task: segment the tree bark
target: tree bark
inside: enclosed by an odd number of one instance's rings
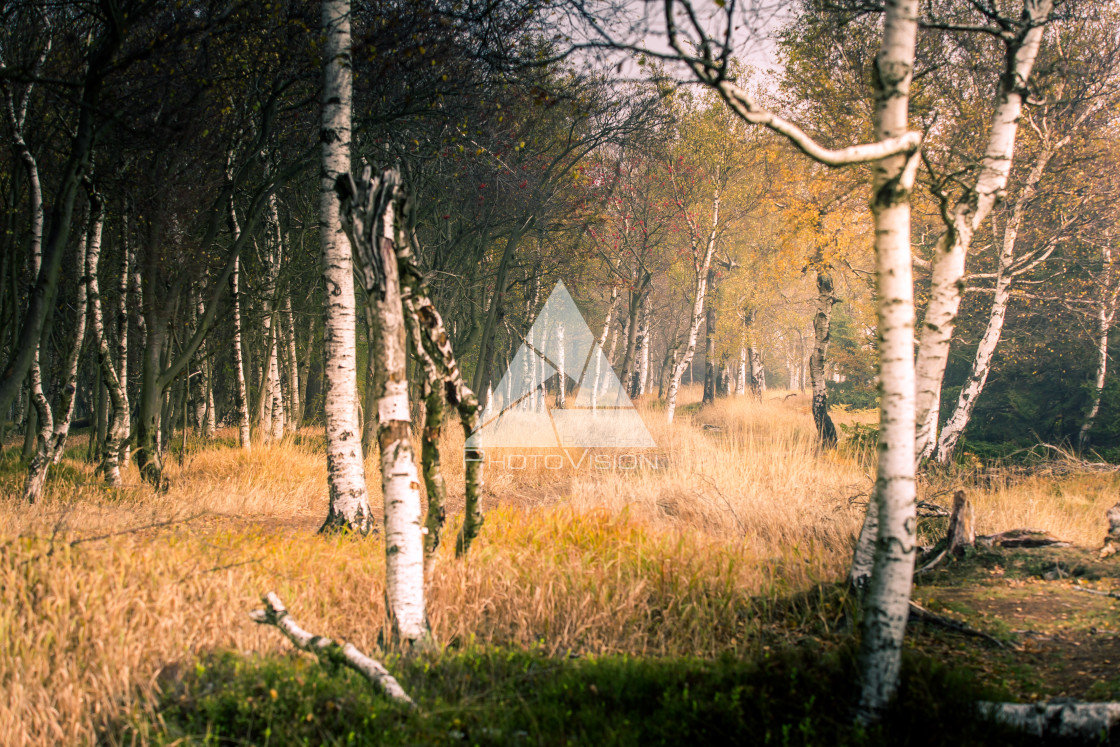
[[[386,600],[395,635],[407,645],[419,644],[429,637],[424,598],[424,546],[418,472],[412,445],[407,366],[408,353],[404,304],[396,249],[407,241],[401,213],[400,176],[389,169],[374,181],[367,166],[359,188],[346,176],[336,189],[348,191],[339,216],[359,259],[359,276],[376,318],[375,349],[382,374],[377,402],[378,422],[378,443],[380,447],[386,552]]]
[[[119,376],[119,368],[114,365],[110,346],[105,332],[103,312],[99,292],[98,272],[100,256],[103,213],[99,200],[91,199],[91,211],[96,217],[90,237],[86,260],[86,276],[90,314],[90,325],[94,344],[96,348],[100,377],[105,387],[103,397],[107,396],[112,408],[112,419],[106,429],[103,447],[101,451],[101,471],[108,485],[115,487],[121,484],[120,469],[121,445],[127,436],[129,426],[126,381]]]
[[[339,220],[339,200],[334,187],[339,174],[349,174],[350,159],[352,84],[350,18],[350,0],[322,0],[322,24],[326,39],[324,49],[324,78],[322,98],[320,204],[319,225],[326,295],[324,344],[325,378],[324,404],[330,501],[329,513],[321,531],[343,528],[365,534],[373,528],[368,500],[356,404],[355,299],[350,245],[341,231]]]
[[[1015,269],[1017,239],[1027,205],[1035,195],[1044,172],[1055,152],[1069,141],[1069,136],[1055,143],[1044,145],[1025,180],[1003,232],[991,308],[985,331],[975,353],[969,376],[959,393],[956,405],[940,434],[933,449],[926,449],[927,455],[945,465],[953,458],[960,439],[971,418],[977,399],[984,388],[991,369],[994,353],[1000,340],[1015,278],[1019,272]]]
[[[39,436],[35,455],[30,463],[23,496],[28,503],[33,503],[41,498],[50,466],[59,462],[63,454],[73,412],[77,384],[78,366],[85,336],[87,305],[86,283],[84,283],[87,241],[83,234],[78,243],[75,260],[76,275],[78,282],[74,332],[62,370],[63,383],[58,415],[51,430],[43,429]],[[93,224],[90,241],[100,242],[100,216]],[[39,370],[37,358],[33,363],[32,376]],[[53,416],[47,404],[47,423],[51,423]],[[42,395],[40,379],[39,395]]]
[[[942,383],[960,302],[966,255],[976,230],[1005,192],[1012,164],[1023,100],[1052,7],[1052,0],[1024,0],[1023,31],[1006,37],[1006,68],[1000,80],[988,141],[974,187],[967,188],[950,210],[944,195],[942,211],[947,230],[939,239],[932,262],[930,298],[922,324],[916,366],[916,458],[921,461],[931,457],[936,446]]]
[[[862,721],[875,721],[897,692],[916,548],[916,501],[914,448],[915,408],[913,287],[911,278],[910,195],[918,163],[917,153],[902,153],[874,162],[871,207],[875,222],[881,391],[879,456],[876,483],[868,510],[879,515],[873,567],[865,596],[860,653],[861,686],[858,710]],[[873,77],[875,139],[881,142],[907,134],[909,91],[913,73],[918,11],[918,0],[900,0],[885,7],[882,45],[875,61]]]
[[[706,311],[705,350],[705,370],[702,403],[706,405],[714,403],[718,388],[718,365],[716,359],[715,347],[716,325],[717,321],[715,308],[712,303],[708,303]],[[707,278],[708,294],[715,293],[715,266],[709,266]]]
[[[1088,414],[1078,433],[1078,449],[1083,452],[1088,445],[1089,435],[1099,411],[1107,374],[1109,332],[1115,312],[1116,292],[1112,287],[1112,272],[1111,249],[1107,240],[1102,243],[1102,258],[1101,297],[1096,307],[1097,339],[1097,362],[1092,403]]]
[[[809,362],[809,369],[812,388],[812,412],[819,439],[825,447],[834,447],[837,442],[837,432],[829,413],[826,368],[827,355],[830,339],[831,317],[834,304],[837,303],[830,271],[827,266],[819,266],[816,272],[816,282],[818,294],[816,311],[814,317],[814,347]]]
[[[690,369],[697,342],[700,325],[704,319],[704,306],[709,272],[715,251],[722,193],[722,189],[718,185],[713,198],[713,212],[711,228],[705,239],[701,242],[691,218],[689,222],[693,235],[692,250],[693,250],[695,278],[693,305],[685,350],[680,359],[674,366],[668,390],[666,411],[668,422],[673,422],[676,406],[676,400],[682,378],[686,370]],[[717,186],[720,179],[717,174]],[[702,242],[703,249],[699,248]]]
[[[292,432],[298,431],[300,426],[300,384],[296,338],[290,291],[285,293],[284,298],[283,316],[288,364],[288,410],[286,420],[288,429]]]

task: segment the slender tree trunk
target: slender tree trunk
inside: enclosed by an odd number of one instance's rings
[[[597,351],[595,363],[595,369],[594,380],[591,395],[591,406],[593,411],[597,409],[600,384],[602,377],[603,347],[606,341],[620,298],[617,287],[611,287],[611,302],[608,308],[601,334],[596,341]]]
[[[1006,43],[1006,68],[1001,78],[987,145],[974,188],[967,189],[952,208],[942,208],[947,230],[940,238],[933,257],[929,303],[922,323],[916,367],[917,407],[916,459],[923,460],[932,456],[936,444],[941,391],[952,336],[960,303],[966,255],[975,232],[1005,191],[1012,164],[1023,100],[1052,7],[1052,0],[1024,0],[1023,22],[1027,29]]]
[[[565,338],[565,331],[563,322],[559,321],[555,330],[557,346],[557,391],[555,405],[557,409],[564,409],[566,405],[567,375],[566,369],[565,350],[566,343]]]
[[[1108,354],[1109,331],[1112,319],[1106,304],[1103,300],[1098,306],[1096,315],[1097,327],[1097,367],[1091,407],[1085,421],[1079,431],[1078,440],[1078,451],[1084,451],[1088,445],[1089,435],[1099,411],[1104,387],[1106,382]],[[1105,266],[1110,267],[1110,248],[1105,242],[1103,250]]]
[[[674,366],[670,380],[667,397],[667,421],[673,422],[676,406],[676,400],[682,378],[686,370],[690,369],[698,338],[700,325],[704,319],[704,305],[707,286],[708,272],[715,247],[715,229],[713,229],[703,260],[697,273],[694,294],[694,301],[685,349],[681,357]],[[716,203],[716,212],[718,216],[718,197]]]
[[[103,214],[99,200],[91,200],[91,211],[95,216],[86,258],[86,278],[90,311],[90,321],[93,343],[96,348],[100,378],[105,387],[103,399],[107,397],[112,407],[112,419],[105,429],[104,445],[101,451],[101,471],[107,483],[115,487],[121,484],[120,469],[121,445],[127,436],[129,429],[126,380],[119,376],[120,369],[114,364],[104,325],[104,320],[99,291],[98,273],[100,256]]]
[[[1016,268],[1016,246],[1026,207],[1036,194],[1037,187],[1053,154],[1071,140],[1069,135],[1055,143],[1047,143],[1038,154],[1027,177],[1024,181],[1003,232],[991,307],[985,331],[975,353],[969,377],[959,393],[956,405],[929,455],[944,465],[951,461],[965,429],[970,421],[977,399],[985,387],[996,348],[1000,340],[1015,278],[1025,270]],[[1026,263],[1025,268],[1046,259],[1054,245],[1055,234],[1049,242],[1050,248],[1036,254],[1035,261]]]
[[[339,199],[334,188],[339,174],[348,174],[350,169],[352,82],[349,0],[322,0],[322,25],[326,39],[323,52],[324,78],[322,97],[320,208],[319,225],[326,293],[324,348],[325,372],[325,414],[330,510],[322,530],[345,528],[365,534],[372,529],[356,404],[355,298],[350,244],[342,233],[339,221]]]
[[[377,443],[378,424],[377,399],[383,386],[383,372],[378,365],[378,356],[376,350],[378,334],[376,329],[377,321],[372,301],[367,299],[364,307],[367,347],[366,366],[366,383],[362,406],[362,448],[364,457],[368,457]]]
[[[492,366],[498,332],[504,313],[505,296],[508,291],[508,272],[516,248],[524,232],[530,228],[534,221],[533,216],[519,215],[507,240],[499,265],[495,283],[495,292],[491,300],[482,334],[480,350],[472,388],[476,392],[486,391],[488,397],[491,389]],[[489,409],[491,405],[488,398],[483,406]]]
[[[708,302],[706,312],[704,386],[702,403],[706,405],[714,403],[717,393],[718,381],[717,365],[715,349],[716,320],[716,312],[713,304]],[[709,294],[714,293],[715,289],[715,267],[710,266],[708,270],[707,288]]]
[[[292,309],[290,291],[285,294],[283,312],[286,337],[286,343],[288,363],[288,393],[289,405],[287,421],[289,430],[295,432],[299,430],[300,424],[300,383],[295,329]]]
[[[813,391],[812,402],[812,412],[819,439],[824,446],[829,447],[835,446],[837,442],[837,432],[828,411],[828,398],[826,368],[826,361],[830,338],[831,317],[833,306],[837,301],[830,272],[827,267],[817,267],[817,286],[818,296],[814,322],[815,344],[809,362],[810,377]]]
[[[245,451],[251,450],[251,422],[249,408],[249,395],[246,377],[246,367],[243,350],[240,281],[240,264],[238,256],[234,261],[233,268],[230,276],[233,334],[234,369],[236,384],[234,392],[238,421],[240,448]],[[234,242],[239,241],[241,233],[232,194],[229,204],[229,227]],[[227,172],[232,169],[227,165]]]
[[[129,371],[128,361],[129,349],[129,291],[131,283],[131,266],[135,249],[132,245],[129,229],[129,218],[130,204],[127,200],[122,208],[121,247],[121,267],[118,279],[118,289],[116,355],[116,371],[120,392],[124,395],[120,397],[121,419],[124,425],[119,452],[119,462],[127,465],[129,457],[128,441],[131,427],[131,414],[127,390]]]
[[[747,350],[745,345],[740,345],[739,357],[736,371],[735,388],[735,396],[741,396],[745,395],[747,387],[748,372],[747,363]]]
[[[401,204],[399,175],[394,171],[384,171],[379,180],[371,181],[369,167],[365,167],[357,210],[348,200],[343,224],[361,260],[359,269],[368,302],[374,306],[376,336],[375,344],[381,376],[377,402],[386,548],[386,601],[396,637],[409,645],[420,643],[429,637],[424,598],[424,552],[422,506],[419,475],[411,441],[411,409],[409,404],[408,351],[401,281],[397,257],[398,247],[409,243],[404,215],[399,214]],[[384,206],[378,215],[368,206]],[[349,180],[352,196],[356,186]]]
[[[239,443],[241,449],[248,452],[251,448],[251,434],[248,395],[242,343],[241,300],[239,285],[239,260],[237,258],[231,278],[234,367],[236,383],[234,391],[238,419]]]
[[[23,496],[30,504],[41,498],[50,465],[58,463],[63,455],[73,411],[77,384],[78,366],[85,336],[87,299],[86,288],[83,280],[86,257],[86,238],[83,234],[78,243],[75,266],[78,283],[73,338],[69,346],[62,373],[63,383],[58,417],[52,431],[47,431],[45,439],[41,433],[34,458],[30,463]],[[100,218],[94,224],[95,237],[91,240],[100,241]],[[37,370],[37,361],[33,361],[32,374]]]
[[[674,368],[668,391],[667,414],[667,421],[672,423],[675,415],[676,399],[682,376],[687,368],[691,378],[691,367],[696,347],[700,325],[704,319],[704,306],[712,260],[715,252],[722,194],[721,170],[717,170],[716,179],[717,185],[713,196],[711,228],[705,239],[700,236],[698,228],[691,219],[686,216],[692,235],[692,254],[694,263],[695,281],[693,306],[686,347],[682,356]]]
[[[901,154],[874,162],[872,209],[875,225],[881,388],[879,456],[875,489],[868,510],[879,515],[873,567],[865,598],[860,652],[861,688],[859,712],[863,721],[875,720],[897,692],[915,556],[916,495],[914,453],[915,406],[913,289],[911,276],[910,197],[918,162],[917,154]],[[908,133],[909,87],[912,79],[917,31],[918,0],[899,0],[885,7],[882,46],[876,58],[873,77],[875,100],[875,138],[881,141]]]
[[[650,303],[651,296],[647,293],[642,313],[642,338],[640,359],[638,365],[638,385],[637,395],[641,396],[646,394],[648,386],[650,355],[650,350],[652,346],[652,337]]]

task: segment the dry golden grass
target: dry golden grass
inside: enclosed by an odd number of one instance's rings
[[[134,467],[125,471],[126,489],[111,491],[98,484],[88,465],[68,458],[54,473],[44,501],[30,508],[17,501],[22,475],[9,466],[0,483],[0,692],[0,744],[118,742],[120,725],[153,707],[160,673],[191,665],[197,654],[219,649],[276,653],[290,648],[274,631],[253,625],[246,616],[264,590],[276,590],[306,627],[376,650],[385,629],[382,544],[378,542],[315,536],[326,509],[325,461],[315,446],[323,436],[313,431],[275,445],[256,445],[248,455],[230,447],[193,443],[184,466],[169,460],[170,491],[159,496],[140,486]],[[657,655],[750,652],[772,600],[843,576],[861,509],[849,499],[867,493],[872,478],[852,453],[817,449],[805,399],[729,400],[703,411],[685,407],[671,429],[655,404],[639,404],[657,444],[658,470],[488,470],[487,523],[469,558],[457,561],[447,540],[428,568],[429,615],[434,634],[442,645],[488,643],[563,651]],[[1034,525],[1086,546],[1098,543],[1120,479],[1112,475],[1088,475],[1057,481],[1038,478],[973,493],[980,532]],[[461,467],[454,463],[463,438],[449,427],[445,447],[453,510],[462,506]],[[952,485],[922,486],[928,496]],[[163,521],[165,526],[126,531]]]

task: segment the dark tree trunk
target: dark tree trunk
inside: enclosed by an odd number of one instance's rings
[[[832,309],[837,300],[834,295],[833,282],[827,266],[820,266],[817,271],[817,288],[818,292],[817,307],[814,319],[815,345],[809,363],[810,375],[812,382],[812,413],[819,437],[823,445],[830,447],[837,443],[837,433],[828,411],[828,398],[826,378],[826,360],[830,337],[830,329]]]

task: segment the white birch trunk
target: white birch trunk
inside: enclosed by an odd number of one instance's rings
[[[1052,0],[1024,0],[1024,21],[1032,26],[1008,46],[1008,70],[1001,78],[988,141],[975,186],[964,193],[951,210],[943,210],[946,228],[937,245],[932,262],[930,298],[922,324],[916,367],[916,457],[919,461],[931,457],[936,445],[942,383],[960,302],[966,255],[975,231],[1005,192],[1012,163],[1025,92],[1052,7]]]
[[[234,263],[230,278],[232,311],[234,364],[236,384],[235,389],[235,404],[237,409],[240,448],[245,451],[251,450],[251,425],[248,396],[248,387],[246,378],[242,334],[240,279],[240,256],[234,257]],[[229,207],[230,228],[233,240],[237,241],[240,236],[240,229],[232,196]]]
[[[131,425],[131,416],[129,400],[127,394],[128,378],[129,302],[131,279],[130,273],[134,262],[135,248],[130,241],[129,222],[129,204],[126,203],[122,212],[122,243],[121,260],[122,264],[118,284],[117,329],[116,350],[117,378],[123,393],[119,405],[122,410],[121,420],[124,424],[124,432],[121,436],[120,458],[119,463],[128,465],[129,449],[128,445]]]
[[[19,102],[10,89],[5,87],[7,110],[15,150],[27,173],[31,219],[29,252],[31,285],[35,284],[41,269],[43,222],[42,190],[36,160],[25,140],[22,131],[31,92],[31,84],[24,86]],[[43,391],[40,358],[40,341],[36,340],[29,370],[29,400],[37,415],[37,432],[31,436],[35,451],[33,461],[49,448],[49,443],[53,430],[53,414]],[[45,479],[45,470],[39,484],[40,490],[34,490],[30,475],[23,494],[30,500],[35,500],[41,490],[41,481]],[[32,419],[28,418],[28,428],[32,428]]]
[[[400,179],[394,172],[385,172],[381,186],[379,192],[389,191],[384,213],[374,225],[372,249],[380,263],[382,291],[367,283],[366,292],[375,305],[378,363],[383,375],[382,389],[378,394],[378,441],[380,446],[386,547],[386,588],[387,606],[399,639],[410,644],[422,642],[429,636],[425,610],[423,521],[419,474],[411,441],[411,412],[408,392],[406,331],[396,251],[397,241],[408,241],[398,234],[404,228],[397,225],[395,193]]]
[[[648,385],[651,340],[650,319],[650,298],[648,294],[643,305],[641,329],[640,335],[641,339],[641,346],[639,362],[637,394],[640,396],[646,394]]]
[[[742,396],[746,393],[747,381],[747,350],[745,346],[741,346],[739,356],[736,374],[735,395]]]
[[[1069,142],[1070,135],[1055,142],[1046,142],[1036,158],[1019,194],[1003,232],[991,307],[987,325],[974,357],[969,377],[959,393],[956,405],[939,436],[930,456],[943,464],[951,461],[965,429],[970,421],[977,399],[983,390],[990,372],[995,350],[1000,340],[1015,277],[1046,259],[1053,250],[1058,232],[1053,233],[1049,242],[1040,249],[1023,257],[1016,257],[1017,240],[1027,205],[1035,195],[1044,172],[1055,153]],[[1087,116],[1087,110],[1079,119],[1078,124]]]
[[[99,371],[111,404],[113,415],[107,429],[105,441],[101,456],[101,470],[107,483],[115,487],[121,484],[120,469],[121,445],[128,433],[128,407],[122,403],[127,399],[126,382],[119,378],[113,362],[111,350],[104,328],[104,319],[99,294],[98,271],[100,256],[103,215],[99,206],[95,207],[91,199],[91,212],[95,212],[94,223],[90,235],[86,256],[86,271],[90,324],[98,356]]]
[[[1111,249],[1107,239],[1102,244],[1101,298],[1096,308],[1097,336],[1097,367],[1091,408],[1078,434],[1078,450],[1083,451],[1087,447],[1089,435],[1099,411],[1107,373],[1109,331],[1115,314],[1116,292],[1113,287]]]
[[[366,534],[372,529],[362,456],[361,433],[356,404],[356,320],[351,249],[350,243],[342,233],[339,221],[339,199],[334,188],[339,174],[348,174],[350,169],[352,86],[350,15],[350,0],[322,0],[324,79],[322,97],[320,207],[319,226],[326,294],[324,344],[325,373],[324,412],[330,497],[330,511],[323,528],[345,527]]]
[[[767,388],[765,377],[765,371],[761,355],[753,343],[748,348],[748,359],[751,370],[751,383],[752,393],[757,399],[761,399]]]
[[[85,336],[87,299],[86,286],[83,280],[86,256],[86,237],[84,233],[79,239],[76,254],[76,274],[79,279],[77,291],[75,326],[74,334],[63,368],[63,384],[59,415],[52,430],[47,432],[47,437],[42,437],[42,429],[37,441],[35,455],[30,463],[23,496],[28,503],[33,503],[41,498],[50,465],[60,462],[64,450],[74,406],[77,381],[78,365]],[[48,405],[48,424],[53,416]],[[100,233],[99,225],[96,230]]]
[[[241,449],[248,452],[251,448],[251,433],[247,386],[242,345],[241,302],[239,283],[239,257],[234,259],[234,266],[231,276],[231,292],[232,300],[234,364],[236,384],[235,389],[235,401],[238,419],[239,443]]]
[[[602,333],[596,341],[597,351],[595,358],[595,370],[591,398],[591,407],[592,411],[597,411],[599,389],[602,378],[602,366],[603,356],[602,351],[611,327],[611,323],[620,298],[617,287],[611,287],[611,301],[604,322]]]
[[[913,289],[911,276],[910,195],[918,162],[917,154],[902,154],[874,162],[872,210],[875,221],[881,390],[879,456],[875,489],[867,510],[878,512],[878,531],[870,582],[865,596],[860,655],[861,685],[859,712],[863,721],[875,720],[897,692],[915,557],[916,491],[914,453],[915,410]],[[875,137],[879,142],[908,133],[909,90],[913,73],[918,11],[918,0],[900,0],[885,7],[882,45],[875,62]]]
[[[666,413],[668,422],[673,423],[676,406],[676,400],[682,378],[686,370],[690,369],[697,342],[700,327],[704,319],[704,306],[707,289],[708,273],[715,250],[721,199],[721,190],[717,188],[713,202],[712,226],[705,242],[702,255],[699,251],[698,241],[693,241],[693,255],[696,262],[694,267],[695,273],[694,300],[686,346],[680,360],[674,365],[668,390]],[[696,233],[690,219],[689,223],[695,237]]]
[[[564,409],[566,405],[566,372],[565,349],[565,332],[563,322],[559,322],[556,328],[558,380],[558,388],[555,402],[558,409]]]

